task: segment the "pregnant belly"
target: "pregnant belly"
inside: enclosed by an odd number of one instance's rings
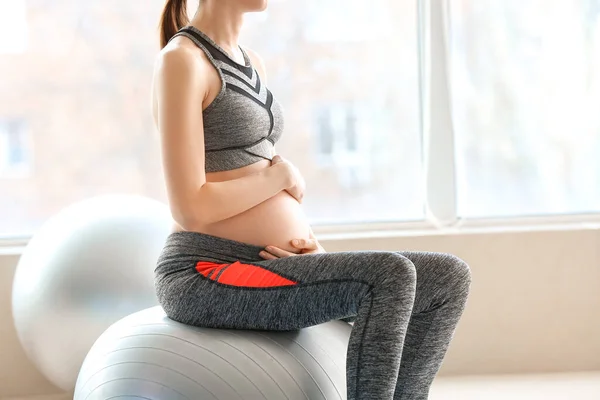
[[[293,248],[289,242],[293,239],[308,239],[310,228],[308,221],[300,204],[297,200],[286,191],[281,191],[276,195],[246,211],[228,219],[207,226],[201,231],[204,233],[261,246],[273,245],[298,254],[298,249]]]

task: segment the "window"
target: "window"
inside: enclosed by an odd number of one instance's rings
[[[0,55],[12,53],[21,53],[26,50],[28,38],[27,25],[26,4],[25,0],[0,0]]]
[[[459,214],[465,217],[487,217],[598,212],[600,208],[600,3],[594,0],[551,1],[541,0],[512,1],[477,0],[450,0],[450,36],[452,104],[457,151]]]
[[[248,45],[262,55],[269,70],[268,85],[285,109],[286,125],[284,134],[278,145],[278,151],[299,167],[307,183],[307,190],[303,206],[312,223],[330,224],[422,220],[424,216],[424,199],[419,94],[419,76],[416,2],[337,0],[327,1],[310,0],[302,2],[283,1],[269,4],[268,19],[260,24],[246,26],[243,35]]]
[[[371,140],[378,140],[366,130],[359,136],[357,122],[357,109],[351,105],[343,104],[333,104],[323,107],[314,113],[317,123],[315,130],[318,139],[314,141],[316,145],[315,157],[319,166],[325,169],[331,169],[335,171],[335,183],[345,190],[355,190],[368,189],[373,183],[373,172],[369,168],[373,162],[372,158],[374,154],[370,150],[372,146]],[[357,142],[358,136],[363,140],[360,147]],[[370,126],[369,121],[365,121],[365,126]]]
[[[336,44],[351,42],[374,42],[378,40],[389,40],[394,31],[393,26],[395,21],[391,19],[399,15],[397,11],[406,10],[410,14],[406,17],[416,19],[415,6],[411,5],[407,7],[394,7],[392,2],[380,0],[373,1],[355,0],[329,0],[325,2],[318,0],[309,0],[302,3],[304,9],[302,13],[305,21],[302,31],[306,41]],[[414,21],[410,24],[414,27]]]
[[[25,123],[21,120],[14,119],[4,121],[0,119],[0,178],[25,177],[29,174],[31,165],[31,151],[29,147],[29,142]]]
[[[426,224],[432,216],[448,226],[462,219],[600,212],[600,3],[596,0],[550,1],[451,0],[439,1],[353,0],[270,1],[267,12],[248,15],[240,41],[260,53],[268,69],[268,86],[284,108],[285,131],[276,149],[299,168],[308,184],[303,206],[312,224],[413,222]],[[154,59],[159,50],[157,27],[165,0],[121,1],[118,8],[108,8],[102,0],[35,2],[15,0],[0,2],[0,140],[0,236],[30,235],[49,217],[70,203],[109,192],[141,194],[167,202],[161,170],[159,139],[152,120],[149,102]]]
[[[5,44],[20,38],[25,25],[33,39],[19,55],[0,52],[0,75],[9,77],[0,93],[1,115],[28,115],[27,131],[35,149],[35,168],[28,178],[0,182],[2,193],[9,193],[0,208],[0,235],[30,234],[50,216],[68,204],[93,196],[111,192],[143,194],[167,202],[161,171],[159,137],[154,128],[149,105],[154,58],[159,50],[157,27],[164,0],[120,2],[118,8],[106,8],[103,0],[71,1],[58,0],[51,2],[26,2],[2,2],[0,14],[14,18],[18,10],[27,20],[13,22],[17,30],[0,27]],[[276,149],[300,168],[308,186],[303,206],[312,223],[384,220],[422,219],[423,195],[418,189],[421,176],[416,23],[415,4],[377,0],[373,5],[391,21],[400,21],[377,31],[374,37],[362,35],[350,43],[324,36],[321,13],[337,16],[336,5],[313,0],[309,3],[285,1],[270,2],[268,12],[248,19],[240,41],[259,52],[267,64],[269,88],[285,109],[285,132]],[[316,104],[323,104],[327,118],[340,118],[330,128],[336,142],[327,162],[318,159],[322,155],[315,143],[326,132],[318,129]],[[364,2],[355,1],[344,6],[352,14],[363,12]],[[26,159],[30,155],[15,150],[13,157]],[[343,17],[339,14],[336,21],[343,24]],[[406,192],[407,185],[417,189]]]
[[[367,152],[365,148],[359,148],[357,142],[357,128],[357,111],[353,105],[334,105],[325,106],[316,111],[314,114],[318,123],[316,129],[318,140],[317,153],[327,156],[332,156],[339,153],[350,152],[358,154],[361,152]],[[363,137],[369,139],[366,133]]]

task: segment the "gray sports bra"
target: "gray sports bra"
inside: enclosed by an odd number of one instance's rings
[[[261,84],[260,78],[245,51],[240,47],[245,59],[245,66],[235,62],[226,52],[204,33],[192,26],[187,26],[180,29],[173,37],[184,35],[194,42],[207,56],[220,75],[222,86],[217,96],[203,112],[205,152],[205,172],[212,172],[235,169],[251,164],[262,159],[271,160],[274,145],[282,135],[284,122],[282,108],[265,85]]]

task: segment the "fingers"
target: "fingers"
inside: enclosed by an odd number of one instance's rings
[[[264,251],[258,252],[260,256],[265,259],[274,259],[286,257],[302,255],[303,253],[295,254],[297,253],[292,253],[274,246],[266,246]],[[303,254],[310,254],[320,250],[318,242],[316,239],[294,239],[290,241],[293,246],[300,249],[309,251]]]
[[[312,239],[295,239],[293,240],[292,241],[292,245],[295,247],[303,249],[317,249],[318,247],[316,240]]]
[[[295,196],[299,203],[302,203],[304,195],[304,192],[299,188],[297,188],[296,192],[296,196]]]
[[[273,259],[280,258],[266,251],[262,251],[258,253],[262,258],[267,259]]]
[[[299,202],[297,203],[302,203],[303,197],[304,196],[300,193],[295,193],[294,198],[295,196],[295,199]]]
[[[300,203],[302,203],[303,195],[303,193],[299,192],[296,187],[292,187],[292,188],[286,190],[290,195]]]
[[[295,254],[287,251],[274,246],[268,246],[264,249],[267,251],[263,251],[259,254],[265,258],[262,253],[267,253],[264,255],[269,256],[276,256],[271,258],[280,258],[292,256],[297,255]]]
[[[304,195],[304,190],[303,192],[302,188],[297,185],[293,188],[293,195],[299,203],[302,203]]]

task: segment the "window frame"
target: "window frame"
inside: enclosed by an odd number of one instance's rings
[[[425,173],[424,220],[417,221],[351,224],[319,225],[314,227],[315,235],[332,239],[401,236],[452,234],[470,232],[485,232],[503,230],[517,231],[528,230],[569,229],[576,227],[600,229],[600,213],[557,214],[529,216],[483,218],[472,218],[460,217],[458,213],[455,134],[451,113],[449,48],[449,0],[417,0],[419,65],[420,119],[423,142],[422,160]]]

